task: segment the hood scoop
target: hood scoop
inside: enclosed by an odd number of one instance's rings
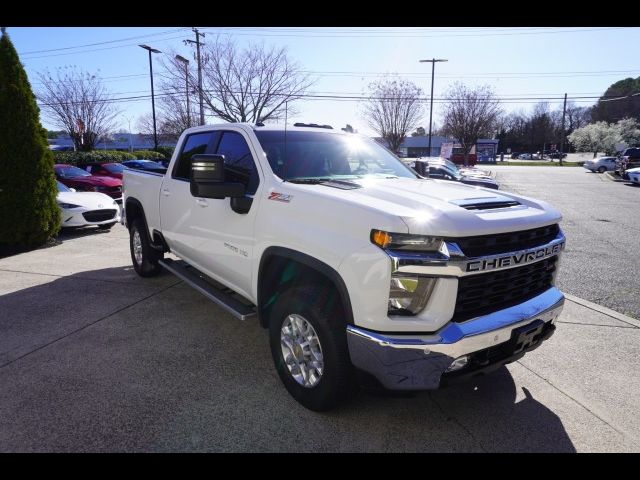
[[[452,200],[448,202],[469,210],[475,211],[507,208],[521,205],[520,202],[503,197],[484,198],[471,198],[459,200]]]

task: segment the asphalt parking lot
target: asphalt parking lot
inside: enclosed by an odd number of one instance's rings
[[[558,285],[562,290],[636,318],[640,320],[640,258],[638,254],[640,243],[640,217],[638,210],[640,203],[640,188],[629,183],[613,182],[604,175],[587,171],[580,167],[497,167],[492,165],[485,168],[494,170],[501,189],[547,201],[563,213],[562,229],[567,237],[566,248],[558,278]]]
[[[410,395],[385,395],[363,392],[339,410],[321,414],[305,410],[289,396],[273,369],[265,331],[254,322],[239,322],[167,272],[154,279],[138,278],[130,265],[127,230],[118,224],[107,234],[90,229],[62,235],[60,245],[0,259],[0,451],[182,451],[425,452],[545,451],[562,452],[640,451],[640,420],[637,409],[640,386],[640,321],[568,300],[554,336],[534,352],[490,376],[441,390]]]

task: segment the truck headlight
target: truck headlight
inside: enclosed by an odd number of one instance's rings
[[[391,279],[388,308],[388,315],[415,315],[421,312],[425,308],[434,289],[437,278],[414,275],[397,275],[393,274]]]
[[[422,235],[418,235],[397,233],[391,233],[378,230],[371,230],[371,242],[384,249],[424,252],[424,251],[433,252],[439,251],[443,245],[443,240],[440,238]]]

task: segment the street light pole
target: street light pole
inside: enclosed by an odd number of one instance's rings
[[[153,78],[152,57],[152,53],[161,53],[161,51],[152,48],[146,45],[138,45],[142,48],[148,50],[149,54],[150,77],[151,81],[152,106],[153,123],[154,133],[154,149],[157,151],[158,145],[155,110],[154,87]]]
[[[190,128],[191,126],[191,116],[189,100],[189,87],[188,70],[189,60],[177,54],[174,58],[184,64],[185,68],[186,89],[185,94],[186,92],[186,98],[187,120],[187,127]]]
[[[447,59],[436,59],[434,58],[430,60],[420,60],[420,63],[424,63],[427,62],[432,63],[431,93],[430,98],[429,123],[429,131],[428,152],[428,156],[431,156],[432,134],[432,120],[433,100],[434,82],[434,78],[435,62],[447,62]]]

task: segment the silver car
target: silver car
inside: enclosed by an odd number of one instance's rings
[[[616,165],[617,157],[601,157],[590,160],[584,162],[584,168],[593,172],[603,173],[606,171],[612,171],[616,170]]]

